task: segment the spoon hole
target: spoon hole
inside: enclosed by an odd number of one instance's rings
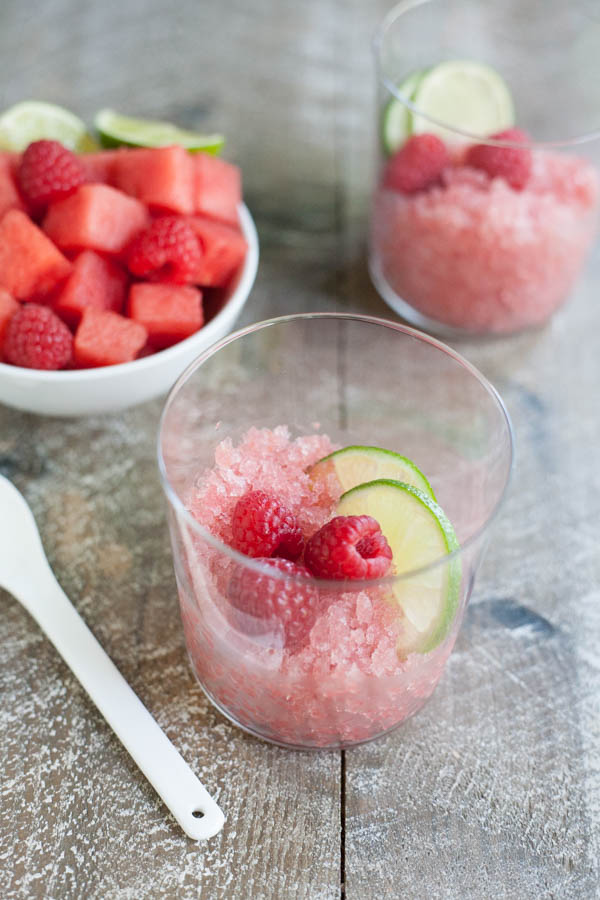
[[[203,818],[205,814],[202,810],[198,809],[196,809],[192,811],[192,816],[197,819],[199,819]]]

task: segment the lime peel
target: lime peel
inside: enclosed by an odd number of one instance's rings
[[[414,462],[396,452],[378,447],[365,445],[350,445],[337,450],[326,456],[310,467],[309,474],[313,480],[335,474],[339,482],[340,492],[343,493],[360,484],[383,478],[388,478],[413,485],[435,500],[435,496],[430,483]]]
[[[387,155],[392,155],[406,140],[412,133],[413,119],[412,110],[400,99],[393,95],[383,108],[381,123],[381,135],[383,148]],[[412,101],[414,94],[427,70],[417,70],[410,75],[398,86],[397,91],[405,100]]]
[[[120,145],[151,148],[178,144],[192,152],[201,151],[214,154],[220,153],[226,139],[220,134],[202,134],[181,128],[169,122],[158,120],[151,120],[122,115],[110,109],[102,109],[95,115],[94,124],[104,147],[115,147]]]
[[[60,141],[67,148],[77,152],[87,152],[97,149],[97,145],[88,131],[84,122],[67,109],[44,101],[26,100],[11,106],[0,115],[0,149],[21,153],[33,141],[44,139]]]
[[[514,125],[515,117],[513,101],[509,88],[500,74],[490,66],[471,60],[449,60],[432,67],[420,79],[411,99],[418,113],[412,113],[413,133],[433,133],[449,142],[461,137],[454,132],[458,131],[476,139],[482,139]]]
[[[444,564],[442,559],[460,548],[451,523],[437,502],[423,491],[411,485],[392,479],[378,479],[355,487],[342,495],[337,507],[337,515],[370,515],[377,520],[392,550],[395,572],[398,576],[416,569],[415,575],[396,578],[390,589],[390,600],[396,604],[401,614],[402,629],[397,646],[399,656],[403,658],[411,652],[428,653],[443,641],[449,632],[459,606],[462,567],[460,557],[456,556]]]

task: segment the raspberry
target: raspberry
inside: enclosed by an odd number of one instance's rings
[[[465,158],[466,164],[484,171],[491,177],[502,177],[512,187],[516,190],[522,190],[530,177],[532,161],[531,150],[527,147],[502,147],[485,144],[478,144],[469,148]],[[515,127],[495,134],[491,136],[493,140],[502,140],[516,143],[527,144],[530,140],[527,134]]]
[[[234,509],[232,520],[233,539],[232,546],[240,552],[252,557],[260,557],[275,556],[295,560],[301,555],[304,544],[302,533],[295,516],[276,499],[259,489],[248,493],[239,499]]]
[[[279,578],[238,567],[230,579],[227,592],[228,598],[235,609],[246,615],[234,618],[234,624],[249,634],[264,634],[279,623],[283,627],[286,648],[294,650],[303,644],[314,624],[320,608],[319,592],[316,585],[296,581],[295,578],[312,579],[311,573],[304,567],[285,559],[266,558],[258,561],[275,569],[289,577]]]
[[[63,199],[75,192],[87,179],[84,167],[77,156],[57,141],[49,140],[39,140],[30,144],[24,152],[18,169],[17,178],[22,194],[33,213],[40,213],[52,202]]]
[[[164,216],[154,220],[149,227],[136,236],[129,247],[127,263],[130,270],[134,275],[146,277],[148,280],[181,284],[192,283],[201,261],[202,253],[199,243],[189,223],[183,218],[176,216]]]
[[[63,367],[71,360],[73,340],[71,333],[67,327],[49,307],[32,304],[24,304],[11,318],[6,330],[3,350],[6,361],[14,365],[36,369],[55,370]]]
[[[449,155],[446,147],[442,140],[433,134],[424,133],[419,135],[412,136],[388,161],[383,178],[383,186],[403,193],[410,194],[425,190],[438,180],[442,171],[449,164]]]
[[[304,560],[308,569],[317,577],[332,579],[374,579],[385,575],[389,568],[392,557],[392,551],[376,520],[368,515],[359,516],[338,516],[330,521],[311,537],[306,546]]]

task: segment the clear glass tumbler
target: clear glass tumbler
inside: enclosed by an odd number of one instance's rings
[[[585,0],[547,0],[525,4],[506,1],[483,3],[479,0],[404,0],[389,13],[377,32],[374,44],[378,86],[378,168],[371,209],[369,265],[373,282],[383,299],[408,322],[440,335],[505,334],[541,325],[564,303],[577,280],[596,234],[599,202],[600,132],[600,16],[598,4]],[[428,133],[444,142],[448,156],[442,169],[425,187],[413,189],[414,182],[398,175],[398,157],[409,142]],[[505,131],[514,126],[526,134],[517,136]],[[524,164],[522,138],[528,139]]]
[[[212,703],[235,724],[266,740],[296,748],[341,748],[371,739],[390,730],[418,710],[433,692],[454,644],[491,525],[505,493],[512,464],[512,431],[506,411],[495,390],[467,361],[437,340],[398,324],[362,316],[322,313],[283,317],[253,325],[226,338],[197,359],[176,382],[164,407],[158,438],[159,468],[168,503],[169,523],[185,638],[193,672]],[[235,498],[254,488],[252,472],[266,479],[275,464],[288,494],[312,490],[302,468],[328,441],[340,446],[363,445],[385,448],[406,455],[426,474],[456,533],[461,549],[428,561],[426,566],[368,582],[321,581],[283,572],[236,552],[205,525],[208,514],[221,524],[230,516]],[[285,590],[287,597],[318,592],[317,614],[305,641],[289,648],[278,616],[264,621],[243,614],[233,600],[232,585],[251,584],[259,593]],[[455,598],[446,623],[431,646],[415,652],[401,642],[411,629],[403,611],[434,587],[445,604],[452,584]],[[291,444],[296,438],[310,450],[293,450],[296,469],[285,484]],[[236,449],[250,432],[252,436],[247,452]]]

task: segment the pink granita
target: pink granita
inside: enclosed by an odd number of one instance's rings
[[[251,428],[236,447],[228,438],[216,448],[214,468],[199,474],[187,497],[187,507],[202,528],[180,527],[182,567],[178,579],[185,638],[193,669],[205,692],[224,713],[249,731],[276,742],[299,747],[339,747],[367,740],[394,727],[421,707],[437,685],[456,635],[458,621],[445,641],[428,654],[398,655],[397,645],[402,626],[398,610],[382,586],[323,585],[320,589],[321,608],[305,640],[299,647],[289,647],[276,623],[256,628],[257,620],[244,622],[243,614],[233,608],[227,596],[233,573],[255,562],[241,559],[222,546],[231,540],[231,515],[238,499],[252,489],[275,494],[297,518],[307,539],[333,516],[338,497],[334,483],[312,481],[306,469],[336,448],[326,435],[314,434],[292,438],[287,427],[268,429]],[[204,530],[213,537],[201,536]]]
[[[215,447],[215,467],[202,475],[188,500],[188,507],[196,520],[215,536],[228,545],[232,543],[232,514],[237,501],[250,490],[261,490],[274,495],[297,516],[305,538],[310,536],[327,521],[333,505],[338,498],[331,495],[326,484],[314,485],[305,470],[313,463],[337,449],[326,435],[315,434],[291,439],[288,427],[280,426],[272,430],[251,428],[237,447],[228,438]]]
[[[565,301],[578,276],[596,230],[600,188],[598,174],[588,162],[574,156],[534,150],[530,177],[522,190],[516,190],[500,177],[490,178],[485,172],[462,164],[447,166],[438,185],[411,196],[379,186],[374,196],[371,235],[371,253],[374,264],[396,295],[426,317],[442,324],[474,332],[508,333],[543,323]]]

